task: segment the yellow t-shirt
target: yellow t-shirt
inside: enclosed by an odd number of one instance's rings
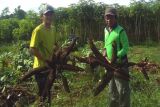
[[[51,56],[53,52],[51,51],[53,51],[53,47],[57,40],[56,39],[56,32],[54,27],[52,25],[51,29],[46,29],[44,25],[45,24],[41,24],[38,26],[33,30],[30,44],[30,47],[34,47],[37,48],[42,55],[45,59],[50,59]],[[41,67],[44,66],[44,62],[40,60],[35,56],[34,59],[34,63],[33,68]]]

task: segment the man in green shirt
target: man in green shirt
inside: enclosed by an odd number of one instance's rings
[[[56,39],[56,34],[55,29],[52,25],[54,12],[53,7],[47,4],[43,4],[41,8],[40,15],[41,15],[42,23],[33,30],[31,39],[30,46],[31,53],[35,56],[34,59],[34,63],[33,68],[35,68],[42,67],[46,65],[48,66],[47,62],[51,57],[53,49],[53,45],[55,44],[57,40]],[[42,99],[46,96],[42,96],[43,90],[44,89],[47,78],[47,74],[43,73],[39,74],[36,74],[35,77],[36,80],[38,85],[40,99],[41,97]]]
[[[127,59],[127,54],[129,45],[127,35],[125,31],[117,22],[117,14],[116,9],[112,8],[106,8],[105,13],[105,21],[107,25],[104,30],[105,34],[105,43],[104,50],[103,54],[110,63],[121,67],[125,73],[129,75],[129,71],[127,66],[125,66],[128,60]],[[109,100],[110,102],[109,107],[130,107],[130,92],[129,81],[124,80],[118,77],[114,76],[111,80],[109,84]]]

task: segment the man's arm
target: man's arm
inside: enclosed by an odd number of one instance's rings
[[[32,54],[45,63],[46,66],[50,67],[50,60],[49,59],[45,59],[38,50],[38,49],[34,47],[30,47],[30,50],[31,54]]]
[[[112,54],[111,63],[115,63],[117,58],[117,45],[116,41],[113,41],[112,46]]]
[[[120,33],[120,44],[122,45],[121,49],[117,52],[117,57],[121,58],[122,57],[127,54],[129,46],[128,38],[126,32],[124,31]]]
[[[38,49],[34,47],[30,47],[30,50],[31,54],[32,54],[42,61],[45,62],[45,60],[42,56],[41,54],[38,50]]]
[[[35,28],[32,33],[30,45],[30,53],[35,56],[39,59],[44,62],[45,60],[40,52],[37,47],[39,47],[40,35],[40,30],[36,28]]]

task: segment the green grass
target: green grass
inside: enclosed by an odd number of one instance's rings
[[[160,50],[160,46],[156,45],[158,46],[147,47],[149,46],[134,46],[130,48],[128,56],[130,61],[138,61],[145,58],[146,57],[150,59],[148,60],[158,63],[160,63],[160,57],[159,59],[160,55],[160,51],[158,50]]]

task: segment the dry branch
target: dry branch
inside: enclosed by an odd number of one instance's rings
[[[104,67],[107,71],[107,72],[103,77],[97,86],[97,87],[94,88],[94,96],[97,96],[106,86],[113,77],[114,75],[122,79],[129,81],[129,77],[130,78],[128,73],[123,72],[123,69],[121,67],[117,67],[117,66],[113,64],[108,62],[105,57],[101,54],[94,44],[91,38],[90,37],[88,42],[89,44],[91,49],[95,56],[91,57],[90,56],[88,57],[83,58],[75,57],[77,60],[83,63],[86,63],[91,65],[89,66],[95,65],[99,65]],[[151,64],[148,62],[147,61],[149,60],[147,60],[137,63],[132,62],[128,62],[126,66],[130,67],[131,66],[139,66],[137,67],[141,68],[141,72],[142,72],[145,78],[145,79],[149,80],[149,77],[146,70],[150,67],[153,66],[155,66],[155,64]],[[113,50],[114,54],[116,53],[115,50]],[[113,61],[116,59],[112,59]],[[112,47],[115,47],[115,43],[114,46]]]
[[[24,81],[33,75],[34,75],[43,71],[47,70],[49,68],[45,67],[39,67],[41,68],[36,68],[29,71],[20,78],[21,81]]]
[[[56,46],[55,45],[54,51],[56,48],[56,52],[53,53],[51,59],[52,60],[47,61],[48,66],[45,66],[41,68],[34,69],[30,71],[23,76],[22,76],[21,80],[23,81],[35,74],[38,73],[44,72],[48,72],[48,75],[46,83],[43,91],[42,94],[41,99],[44,101],[48,96],[48,100],[50,104],[51,97],[50,94],[50,90],[51,88],[58,76],[59,75],[61,76],[64,87],[64,89],[68,92],[70,92],[68,84],[67,78],[62,75],[63,70],[73,71],[75,72],[76,70],[76,72],[80,71],[84,71],[83,69],[77,66],[71,65],[66,63],[70,60],[68,57],[69,55],[72,51],[76,43],[76,40],[78,39],[75,38],[68,47],[64,48]]]

